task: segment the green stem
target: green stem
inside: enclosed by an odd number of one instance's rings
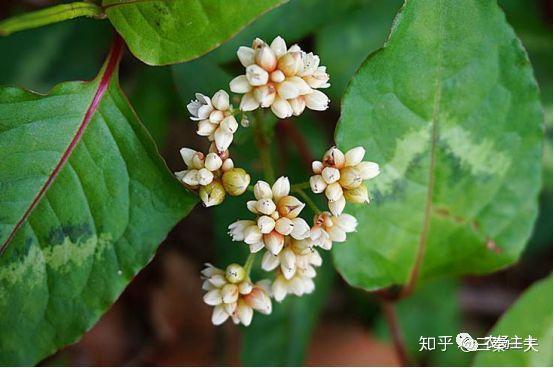
[[[293,188],[292,190],[296,193],[300,195],[302,198],[308,205],[316,215],[322,212],[309,196],[301,189],[297,188]]]
[[[259,152],[265,179],[270,184],[275,181],[275,174],[273,168],[271,157],[271,151],[270,138],[266,132],[263,128],[261,120],[258,114],[258,118],[253,121],[253,125],[255,136],[255,142]]]
[[[91,17],[98,19],[106,18],[100,6],[87,2],[75,2],[73,3],[58,5],[12,17],[4,20],[0,22],[0,36],[6,36],[18,31],[40,27],[49,24],[71,19],[82,16]]]
[[[245,270],[247,276],[249,279],[251,269],[256,257],[256,253],[250,253],[243,267]]]
[[[291,185],[291,190],[296,191],[294,190],[298,190],[309,189],[310,187],[310,183],[308,182],[302,182],[300,183],[299,183]]]

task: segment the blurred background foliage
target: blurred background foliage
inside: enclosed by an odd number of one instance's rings
[[[239,329],[229,325],[217,330],[209,324],[209,309],[202,304],[198,272],[203,262],[208,261],[220,265],[245,259],[246,249],[243,244],[232,243],[226,233],[227,224],[247,214],[243,197],[229,199],[212,211],[199,207],[171,232],[153,261],[136,279],[102,320],[80,342],[43,361],[44,365],[74,364],[95,365],[207,365],[220,364],[275,365],[319,364],[332,365],[380,365],[397,363],[376,297],[348,287],[336,274],[329,259],[319,271],[316,292],[304,298],[289,297],[269,316],[256,315],[251,328]],[[127,54],[121,65],[121,84],[138,114],[158,144],[171,169],[182,169],[178,149],[184,146],[207,149],[206,143],[195,136],[195,124],[189,121],[185,106],[196,92],[211,94],[223,87],[241,70],[234,54],[239,45],[249,45],[256,36],[269,41],[279,34],[289,43],[297,42],[318,54],[331,75],[331,109],[323,113],[304,113],[301,118],[266,122],[267,127],[275,128],[278,137],[271,149],[278,176],[286,172],[293,182],[305,181],[311,160],[331,144],[334,128],[340,113],[340,99],[349,80],[364,59],[383,44],[402,0],[292,0],[264,15],[225,44],[199,59],[173,66],[149,67]],[[462,330],[483,337],[523,290],[533,282],[552,273],[552,4],[547,0],[499,0],[507,17],[529,53],[541,91],[545,114],[543,188],[540,198],[540,214],[532,237],[520,262],[506,270],[485,277],[457,279],[438,279],[421,286],[413,296],[398,305],[399,322],[404,332],[409,354],[425,365],[469,365],[473,356],[451,349],[447,352],[419,352],[419,336],[455,335]],[[57,82],[92,79],[100,68],[113,36],[108,21],[77,19],[0,38],[0,84],[14,85],[45,93]],[[262,178],[251,129],[240,129],[231,150],[236,164],[250,171],[254,181]],[[0,18],[58,3],[48,0],[2,1],[0,5]]]

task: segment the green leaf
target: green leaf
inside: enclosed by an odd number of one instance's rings
[[[11,55],[0,59],[0,85],[24,86],[34,91],[46,92],[60,82],[71,80],[92,80],[102,65],[102,59],[110,45],[110,41],[113,31],[108,23],[90,19],[83,18],[63,22],[34,30],[17,33],[7,37],[0,37],[0,55]]]
[[[178,184],[168,171],[153,142],[119,88],[117,77],[117,67],[122,45],[118,44],[95,80],[88,82],[68,82],[57,86],[47,95],[39,95],[18,88],[0,87],[0,184],[0,365],[32,365],[62,346],[74,342],[95,323],[117,298],[133,277],[151,260],[158,245],[170,230],[196,203],[196,199]]]
[[[553,320],[552,307],[553,289],[552,275],[531,286],[508,310],[487,336],[507,336],[511,338],[516,335],[522,338],[521,343],[529,336],[538,339],[539,346],[535,349],[539,352],[512,349],[500,352],[486,351],[479,351],[475,356],[474,366],[552,366],[553,360],[552,344],[553,340],[552,327]]]
[[[240,0],[229,1],[221,0],[178,1],[166,0],[104,0],[103,4],[106,14],[118,32],[122,35],[133,54],[148,65],[161,65],[179,63],[193,59],[217,47],[225,41],[232,37],[259,15],[280,4],[284,0],[260,0],[256,1]]]
[[[331,77],[331,85],[328,92],[332,100],[338,104],[349,81],[361,64],[371,52],[381,47],[386,38],[394,17],[403,2],[399,0],[376,0],[366,3],[332,22],[327,22],[316,34],[316,50]]]
[[[368,58],[351,82],[342,103],[342,114],[336,133],[336,141],[343,150],[360,145],[366,147],[366,158],[381,164],[381,174],[367,185],[374,198],[372,205],[346,208],[359,219],[358,231],[342,246],[333,249],[335,263],[339,271],[350,284],[370,290],[406,283],[415,268],[417,254],[424,256],[419,275],[423,279],[444,275],[488,273],[513,263],[518,259],[531,232],[537,213],[537,195],[540,187],[542,122],[542,113],[536,84],[528,58],[519,41],[494,0],[471,0],[453,1],[418,0],[407,2],[395,20],[390,37],[383,48]]]

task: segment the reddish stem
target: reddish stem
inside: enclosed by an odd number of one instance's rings
[[[386,299],[381,301],[383,311],[393,342],[396,352],[401,364],[404,366],[408,366],[412,365],[407,352],[403,335],[399,326],[394,304]]]
[[[33,210],[38,204],[48,189],[50,187],[78,144],[100,103],[109,85],[114,72],[119,64],[123,51],[124,44],[122,38],[116,34],[101,78],[94,96],[86,111],[83,119],[76,133],[65,150],[60,159],[50,174],[21,217],[15,225],[0,248],[0,255],[3,254],[9,244],[13,239],[18,231],[28,218]]]

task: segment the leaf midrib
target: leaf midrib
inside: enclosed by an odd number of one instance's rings
[[[443,59],[442,42],[441,38],[443,31],[442,13],[444,8],[442,0],[438,0],[439,27],[438,34],[439,39],[437,53],[437,68],[434,86],[435,91],[434,95],[433,110],[431,123],[432,125],[430,159],[428,174],[428,184],[425,202],[423,222],[417,249],[416,258],[409,275],[408,283],[404,290],[409,294],[413,289],[417,281],[424,258],[427,244],[427,238],[429,233],[432,205],[433,194],[435,181],[435,172],[436,150],[438,135],[438,118],[442,93],[441,79],[443,66],[442,65]]]
[[[80,141],[86,129],[97,110],[110,84],[113,75],[116,70],[123,51],[123,42],[121,38],[116,37],[104,68],[94,95],[86,110],[83,118],[75,135],[71,140],[56,165],[27,208],[9,233],[6,239],[0,247],[0,256],[3,254],[21,227],[26,221],[43,197],[67,162],[72,153]]]

